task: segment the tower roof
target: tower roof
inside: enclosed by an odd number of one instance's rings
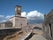
[[[22,7],[20,5],[16,5],[16,7]]]

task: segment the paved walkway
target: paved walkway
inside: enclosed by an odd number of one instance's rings
[[[47,40],[47,39],[40,35],[35,35],[30,39],[28,40]]]

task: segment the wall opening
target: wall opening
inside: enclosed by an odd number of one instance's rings
[[[52,38],[52,34],[51,23],[49,23],[50,30],[51,36]]]
[[[36,29],[41,30],[43,29],[39,27],[35,27],[32,29]]]

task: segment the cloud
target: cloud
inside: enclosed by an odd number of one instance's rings
[[[44,14],[41,13],[35,10],[36,11],[31,11],[27,13],[27,14],[26,16],[26,12],[22,12],[21,15],[21,16],[28,17],[26,18],[30,20],[39,19],[44,19]]]
[[[4,15],[0,15],[0,18],[4,17]]]
[[[44,19],[44,14],[35,10],[36,11],[31,11],[27,13],[27,14],[26,16],[26,12],[22,12],[22,16],[28,17],[27,18],[30,23],[31,22],[35,21],[36,22],[42,22]]]
[[[8,20],[3,19],[0,23],[5,22]]]
[[[4,22],[2,21],[5,20],[5,16],[4,15],[0,15],[0,22]]]
[[[36,22],[34,23],[42,22],[44,18],[44,14],[35,10],[33,11],[31,11],[27,13],[26,12],[22,12],[21,15],[21,16],[26,17],[27,17],[28,21],[28,22],[32,23]],[[14,16],[15,15],[11,15],[3,16],[5,15],[0,15],[0,22],[4,22],[9,19],[9,18]]]
[[[4,18],[8,19],[14,16],[15,15],[9,15]]]
[[[0,15],[0,24],[1,22],[5,22],[10,18],[14,16],[15,15],[7,15],[9,16]]]
[[[21,16],[26,17],[26,12],[22,12],[21,15]]]

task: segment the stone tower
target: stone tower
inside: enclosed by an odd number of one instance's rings
[[[22,17],[21,14],[21,6],[16,5],[15,10],[15,16],[12,17],[8,20],[12,22],[13,28],[20,28],[28,26],[27,25],[27,18],[26,17]]]
[[[16,5],[15,10],[15,16],[21,16],[21,6]]]

